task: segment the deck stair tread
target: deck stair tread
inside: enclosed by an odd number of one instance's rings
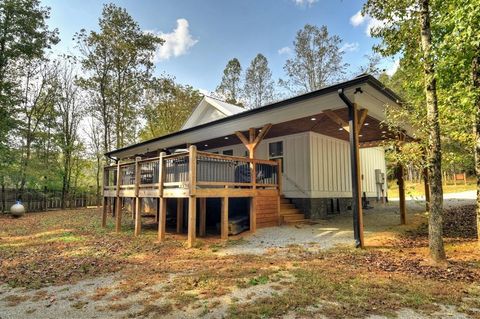
[[[281,195],[280,202],[280,215],[281,223],[284,224],[289,225],[304,224],[309,222],[309,220],[305,219],[304,213],[299,209],[287,198]]]

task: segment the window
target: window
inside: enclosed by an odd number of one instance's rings
[[[277,142],[269,143],[269,159],[273,160],[277,159],[281,159],[282,161],[281,169],[282,173],[284,170],[283,151],[283,143],[284,142],[281,141]]]
[[[278,158],[283,157],[283,143],[284,142],[281,141],[277,142],[269,143],[269,158]]]
[[[233,156],[233,150],[231,149],[229,150],[225,150],[222,152],[224,156],[225,155]]]

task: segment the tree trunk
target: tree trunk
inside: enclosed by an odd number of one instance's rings
[[[475,168],[477,187],[476,209],[477,223],[477,237],[480,242],[480,46],[477,50],[476,56],[473,58],[472,65],[472,71],[473,89],[475,93],[475,100],[474,104],[475,110],[475,121],[474,125],[475,139],[476,142],[475,147]]]
[[[431,203],[429,217],[429,243],[430,255],[434,261],[438,262],[446,259],[442,235],[443,235],[443,196],[441,166],[441,152],[440,131],[436,85],[435,69],[431,49],[431,42],[430,15],[429,0],[420,0],[421,12],[421,44],[423,52],[426,103],[427,113],[427,123],[430,132],[428,145],[427,163],[430,177]]]

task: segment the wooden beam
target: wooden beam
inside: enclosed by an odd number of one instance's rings
[[[190,248],[194,246],[196,238],[196,197],[194,196],[190,196],[188,200],[188,233],[187,244],[187,248]]]
[[[184,202],[183,198],[177,198],[177,230],[176,228],[177,233],[181,233],[183,229],[183,225],[184,213],[183,215],[184,209],[183,210],[184,204],[183,206]]]
[[[368,111],[367,109],[363,109],[358,111],[359,114],[357,115],[358,117],[358,132],[360,132],[365,122],[367,117]]]
[[[348,133],[350,132],[350,128],[349,123],[348,123],[345,121],[339,116],[334,112],[331,110],[325,110],[323,113],[328,117],[334,122],[338,124],[341,127]]]
[[[167,199],[165,198],[161,198],[160,201],[160,210],[158,226],[158,240],[161,242],[165,240],[166,230],[166,224],[167,204]]]
[[[272,125],[273,124],[267,124],[263,126],[260,133],[256,137],[253,143],[253,148],[255,149],[260,143],[267,134],[270,129],[271,129]]]
[[[199,232],[199,236],[203,237],[206,236],[206,198],[199,198],[200,204],[200,217]]]
[[[228,239],[228,219],[229,203],[229,199],[228,197],[224,197],[222,198],[221,207],[221,239],[224,240]]]
[[[242,132],[238,131],[235,132],[236,135],[244,145],[245,146],[251,145],[249,141]]]

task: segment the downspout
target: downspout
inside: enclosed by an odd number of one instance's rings
[[[357,130],[357,124],[355,120],[355,106],[348,98],[344,93],[344,89],[339,89],[338,94],[342,101],[347,105],[348,109],[348,117],[350,130],[349,135],[350,148],[351,166],[352,188],[352,200],[353,222],[355,245],[357,248],[362,246],[360,235],[360,226],[359,211],[360,209],[358,200],[360,195],[358,187],[359,173],[360,173],[357,169],[359,166],[358,160],[356,154],[358,150],[358,146],[355,140],[355,133]]]

